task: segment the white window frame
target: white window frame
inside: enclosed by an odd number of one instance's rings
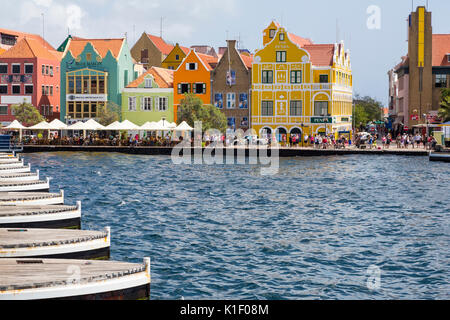
[[[136,108],[136,97],[134,96],[132,97],[128,97],[128,111],[137,111]]]
[[[24,66],[24,71],[23,73],[28,75],[33,74],[34,74],[35,68],[34,69],[34,64],[32,63],[25,63]],[[26,68],[27,66],[31,66],[33,67],[33,71],[32,73],[28,73],[26,72]]]
[[[190,71],[194,71],[198,70],[198,63],[186,63],[186,70]],[[194,69],[192,69],[190,68],[192,64],[193,66],[194,64]]]
[[[153,79],[149,77],[150,78],[145,78],[145,80],[144,87],[147,88],[153,88]],[[150,83],[150,85],[147,84]]]
[[[11,74],[17,74],[15,75],[20,74],[21,74],[21,64],[19,63],[12,63],[11,66]],[[13,72],[14,66],[19,66],[19,73],[15,73]]]
[[[157,110],[160,112],[164,112],[168,111],[168,97],[157,97],[156,102],[157,100]]]
[[[148,112],[152,111],[153,105],[153,97],[148,97],[142,97],[141,100],[141,110],[147,112]]]
[[[287,52],[285,51],[276,51],[276,62],[279,63],[285,63],[287,60]]]
[[[5,85],[1,84],[3,85],[0,85],[0,87],[6,87],[6,93],[0,93],[6,95],[8,94],[8,85],[7,84]]]
[[[289,113],[291,117],[299,117],[303,115],[303,101],[301,100],[292,100],[291,99],[289,108]],[[300,114],[292,114],[292,104],[293,102],[300,103]]]
[[[13,110],[9,108],[11,107],[8,107],[8,105],[0,105],[0,107],[6,107],[6,113],[4,114],[0,113],[0,115],[4,115],[2,116],[8,115],[8,110],[12,110],[11,111]]]
[[[228,109],[236,109],[236,93],[228,92],[226,97],[227,99],[227,104],[226,102],[227,108]]]
[[[8,74],[8,64],[6,63],[0,63],[0,66],[6,66],[6,73],[0,73],[0,74],[4,74],[2,75],[7,74]]]
[[[21,95],[21,90],[21,85],[14,85],[14,83],[11,87],[11,95]],[[19,87],[19,91],[20,91],[19,93],[14,93],[14,87]]]

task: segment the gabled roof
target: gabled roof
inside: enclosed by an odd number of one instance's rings
[[[111,51],[112,55],[117,59],[120,53],[122,48],[125,41],[125,38],[113,39],[88,39],[74,38],[70,40],[68,49],[66,50],[71,52],[73,57],[79,56],[84,50],[87,44],[87,43],[91,43],[94,48],[103,59],[107,55],[108,51]]]
[[[149,69],[149,70],[134,81],[129,84],[126,88],[138,88],[140,84],[144,82],[144,80],[148,75],[152,75],[159,88],[173,88],[173,79],[174,71],[172,70],[157,67],[153,67]]]
[[[210,71],[214,69],[217,66],[218,62],[218,58],[208,55],[200,53],[198,53],[194,51],[194,52],[204,64],[207,68]]]
[[[432,34],[432,52],[433,50],[432,59],[432,66],[450,66],[448,59],[447,54],[450,54],[450,34]]]
[[[335,45],[333,44],[313,44],[309,45],[306,45],[302,47],[310,54],[311,62],[313,66],[333,66],[333,60]]]
[[[245,65],[248,69],[250,69],[252,68],[253,60],[254,56],[253,55],[249,56],[245,54],[240,54],[240,56]]]
[[[288,33],[288,36],[292,42],[296,43],[298,46],[303,47],[306,45],[311,45],[314,43],[309,39],[303,38],[294,34],[290,33]]]
[[[55,50],[55,49],[51,44],[46,41],[40,36],[36,34],[27,33],[23,32],[10,30],[6,29],[0,28],[0,33],[16,36],[17,38],[17,43],[21,40],[26,37],[32,39],[39,41],[46,47],[50,49]]]
[[[61,60],[61,54],[57,51],[46,48],[43,46],[42,42],[34,39],[30,39],[25,37],[21,40],[14,46],[5,52],[0,56],[2,58],[39,58],[51,60]]]
[[[160,51],[162,54],[167,55],[173,50],[174,46],[169,44],[165,42],[165,40],[160,37],[149,34],[146,35],[149,37],[149,38]]]

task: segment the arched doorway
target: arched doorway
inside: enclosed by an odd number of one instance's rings
[[[272,128],[268,127],[265,127],[260,130],[260,137],[264,139],[264,138],[269,139],[271,139],[272,133]]]
[[[298,145],[302,143],[302,130],[299,128],[295,127],[291,129],[289,136],[289,142],[293,144],[291,145],[294,146]]]
[[[278,142],[282,143],[286,143],[287,141],[287,130],[285,128],[281,127],[278,127],[276,131],[276,137]]]

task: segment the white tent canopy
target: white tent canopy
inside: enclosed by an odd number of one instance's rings
[[[10,125],[5,128],[6,129],[19,130],[24,129],[28,129],[25,127],[16,120],[14,120]]]
[[[86,130],[84,126],[84,123],[81,121],[78,122],[68,127],[67,126],[67,130]]]
[[[195,130],[184,121],[180,124],[180,125],[175,128],[174,131],[182,132],[187,131],[192,131]]]
[[[146,122],[142,127],[141,125],[140,130],[145,131],[155,131],[157,127],[157,123],[155,122]]]
[[[141,130],[139,126],[136,125],[128,120],[126,120],[121,123],[119,122],[115,122],[112,124],[106,127],[105,130],[118,131],[137,131]]]
[[[105,127],[93,119],[89,119],[84,125],[83,124],[84,130],[96,131],[105,130]]]
[[[50,128],[54,130],[62,130],[67,129],[67,125],[59,120],[57,119],[56,119],[49,123]]]
[[[110,131],[120,130],[119,127],[120,123],[119,121],[115,121],[115,122],[109,125],[104,129],[107,130],[112,130]]]
[[[42,122],[34,126],[27,128],[29,130],[50,130],[54,129],[45,121],[42,121]]]

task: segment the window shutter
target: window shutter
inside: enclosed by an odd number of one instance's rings
[[[190,64],[188,63],[187,62],[185,66],[187,71],[188,69],[189,71]]]
[[[203,94],[206,94],[206,85],[204,82],[203,87]]]
[[[159,97],[155,97],[155,111],[159,111]]]
[[[188,88],[187,93],[192,93],[191,88],[191,84],[188,84]]]
[[[181,94],[182,93],[181,89],[182,91],[182,85],[180,84],[178,84],[178,94]]]

